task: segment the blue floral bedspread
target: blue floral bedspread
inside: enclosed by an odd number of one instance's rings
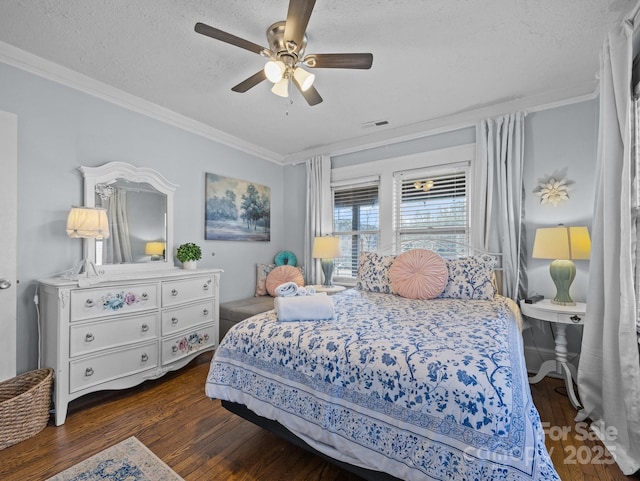
[[[335,296],[336,319],[328,321],[278,322],[274,310],[248,319],[230,329],[213,357],[206,385],[207,396],[243,404],[263,417],[276,420],[317,449],[334,458],[408,480],[505,480],[559,480],[545,447],[539,415],[531,399],[524,360],[521,333],[509,300],[498,296],[492,301],[444,299],[421,301],[353,289]]]

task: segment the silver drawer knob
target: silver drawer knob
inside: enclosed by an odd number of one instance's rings
[[[145,323],[146,324],[142,324],[141,329],[142,332],[146,332],[149,331],[149,326]]]
[[[88,308],[92,308],[94,305],[94,301],[91,299],[87,299],[85,302],[85,307]]]
[[[148,360],[149,359],[147,354],[145,353],[144,352],[141,356],[141,361],[143,362],[147,362]]]
[[[209,289],[209,285],[210,281],[209,281],[203,285],[203,290],[207,290]]]
[[[85,342],[91,342],[95,339],[93,334],[91,333],[87,333],[85,337]]]
[[[173,347],[172,345],[172,353],[176,353],[178,351],[178,347],[174,345]]]
[[[94,374],[94,370],[90,367],[89,367],[85,369],[85,376],[88,377],[93,375]]]
[[[209,312],[208,309],[203,309],[203,316],[207,316]]]
[[[581,317],[577,315],[574,315],[570,317],[570,320],[575,323],[577,323],[581,321]]]
[[[148,298],[148,294],[145,292],[144,291],[141,295],[142,300],[147,300]]]
[[[171,294],[171,295],[175,297],[176,296],[178,295],[178,291],[176,289],[172,289]]]
[[[179,322],[178,319],[179,318],[173,317],[172,316],[171,322],[174,326],[175,325]]]

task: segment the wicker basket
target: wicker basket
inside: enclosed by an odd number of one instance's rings
[[[51,399],[51,390],[53,374],[53,369],[47,368],[27,372],[0,383],[0,450],[34,436],[48,424]]]

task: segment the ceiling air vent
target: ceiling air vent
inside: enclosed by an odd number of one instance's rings
[[[363,123],[361,126],[364,129],[366,129],[374,127],[380,127],[388,125],[390,123],[386,120],[379,120],[377,121],[372,121]]]

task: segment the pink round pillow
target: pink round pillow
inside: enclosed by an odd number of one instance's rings
[[[304,279],[300,270],[301,269],[288,265],[282,265],[284,266],[279,266],[270,271],[266,279],[266,289],[270,296],[277,297],[275,290],[280,285],[289,282],[294,282],[299,286],[304,286]]]
[[[413,249],[399,255],[393,263],[389,273],[392,291],[403,297],[414,299],[433,299],[443,292],[448,282],[448,270],[446,261],[439,255],[431,250],[421,249]]]

